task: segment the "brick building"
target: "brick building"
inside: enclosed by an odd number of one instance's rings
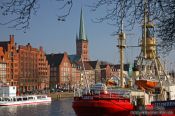
[[[0,47],[4,48],[3,49],[4,56],[4,60],[5,60],[7,64],[6,65],[6,83],[10,85],[11,86],[17,86],[18,88],[19,67],[19,59],[18,54],[16,48],[16,44],[14,42],[14,35],[10,35],[10,41],[1,41],[0,43]]]
[[[42,90],[46,88],[50,88],[49,87],[50,82],[49,84],[50,81],[50,66],[47,60],[46,55],[42,47],[40,47],[38,53],[38,72],[39,76],[38,81],[38,86],[40,90]]]
[[[118,76],[119,75],[118,72],[120,69],[120,64],[116,64],[118,65],[110,65],[111,69],[111,76]],[[126,74],[129,74],[130,77],[132,73],[132,70],[133,66],[131,64],[127,63],[128,64],[124,64],[124,71],[128,73]]]
[[[28,43],[26,46],[20,45],[18,46],[19,60],[19,78],[20,92],[32,91],[37,90],[45,90],[43,89],[49,88],[50,72],[50,67],[48,64],[48,60],[47,62],[45,54],[42,48],[40,46],[40,49],[34,48]]]
[[[4,58],[4,54],[3,49],[4,48],[0,47],[0,83],[6,83],[6,62]]]
[[[100,64],[101,72],[101,81],[104,83],[109,79],[111,78],[111,68],[109,64],[102,64],[101,66]]]
[[[79,83],[83,86],[87,86],[87,82],[89,85],[90,86],[95,84],[96,73],[92,66],[91,66],[89,62],[80,62],[82,61],[76,63],[81,67],[80,72],[81,70],[81,83]]]
[[[50,65],[50,87],[51,89],[62,88],[66,89],[70,88],[70,87],[72,84],[72,65],[66,52],[62,53],[56,54],[49,54],[47,55],[47,59]]]
[[[81,78],[82,73],[83,73],[81,69],[83,68],[81,66],[74,62],[72,62],[72,88],[75,88],[73,87],[78,88],[79,87],[82,79]]]
[[[88,61],[87,64],[88,62],[91,66],[93,71],[94,71],[95,77],[95,83],[101,82],[101,72],[100,61],[96,60],[97,61]]]
[[[32,91],[36,89],[43,90],[41,89],[48,88],[49,86],[49,66],[47,60],[46,62],[46,57],[44,52],[42,48],[38,49],[34,48],[29,44],[25,46],[19,45],[18,49],[17,50],[17,46],[14,41],[14,35],[10,35],[10,41],[1,41],[0,44],[0,56],[1,56],[0,60],[3,67],[7,67],[6,68],[6,74],[4,71],[5,69],[3,69],[3,71],[5,73],[0,73],[6,75],[5,78],[7,84],[11,86],[17,86],[17,93],[21,92]],[[6,65],[6,66],[3,65],[7,64]]]

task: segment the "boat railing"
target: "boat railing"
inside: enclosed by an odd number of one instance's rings
[[[79,88],[75,89],[74,90],[74,97],[79,97],[83,95],[83,90]]]
[[[98,96],[101,98],[109,98],[112,99],[110,98],[115,99],[129,99],[129,95],[125,93],[126,94],[120,94],[116,92],[109,92],[105,93],[100,93]]]
[[[90,91],[90,93],[86,93],[88,92],[81,90],[83,89],[76,89],[76,91],[74,91],[74,97],[78,97],[84,99],[110,99],[127,100],[131,99],[129,97],[130,93],[129,92],[125,92],[119,91],[121,92],[115,91],[100,90],[96,91]]]
[[[30,101],[35,100],[40,98],[38,98],[39,96],[18,96],[16,97],[0,97],[0,102],[15,102],[26,101]],[[44,96],[40,96],[41,100],[42,99],[47,98]]]
[[[45,95],[39,95],[38,94],[37,99],[46,99],[48,97]]]

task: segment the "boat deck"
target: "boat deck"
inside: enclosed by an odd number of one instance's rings
[[[6,97],[0,97],[0,106],[7,106],[14,105],[29,104],[35,103],[50,102],[51,100],[51,98],[49,97],[46,96],[48,95],[31,95],[29,96],[20,96]]]

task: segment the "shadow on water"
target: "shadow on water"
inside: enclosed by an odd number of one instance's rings
[[[76,116],[72,108],[72,101],[73,99],[68,98],[66,99],[62,99],[53,101],[50,103],[46,103],[31,105],[14,106],[1,106],[0,109],[0,116]]]

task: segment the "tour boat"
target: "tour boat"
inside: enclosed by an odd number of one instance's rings
[[[29,104],[44,103],[51,102],[51,97],[49,97],[46,95],[29,95],[27,96],[19,96],[5,97],[0,97],[0,106],[7,106],[18,105]]]

